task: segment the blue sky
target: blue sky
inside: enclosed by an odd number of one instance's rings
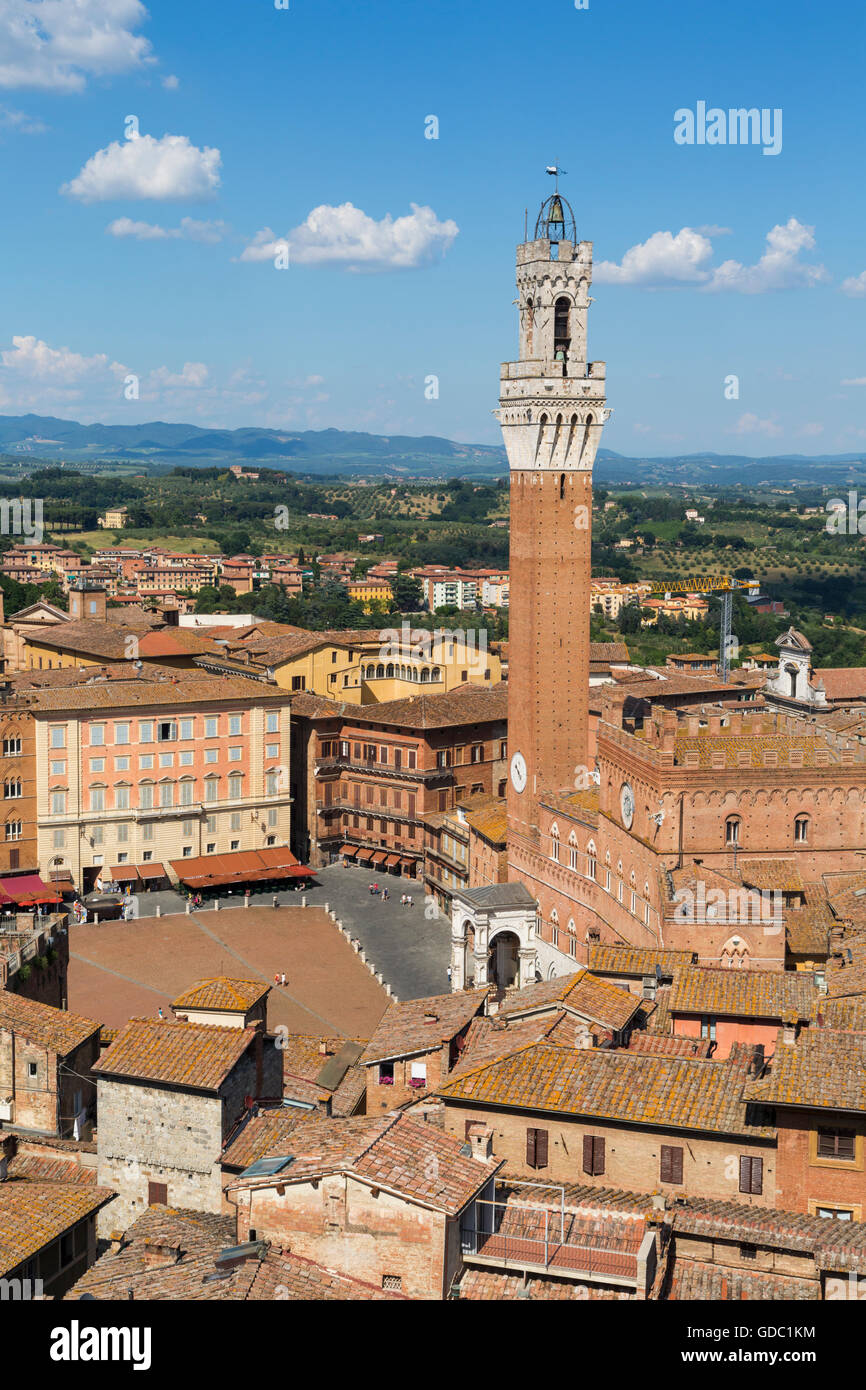
[[[514,247],[550,186],[544,166],[559,160],[581,237],[596,243],[589,356],[607,361],[611,417],[603,443],[621,452],[855,453],[866,447],[866,261],[862,79],[866,18],[862,5],[740,0],[714,7],[633,0],[532,0],[289,0],[288,10],[262,0],[82,0],[0,0],[0,165],[5,196],[0,232],[0,414],[36,412],[92,421],[187,420],[204,425],[363,429],[497,443],[498,364],[515,353]],[[782,149],[768,156],[760,145],[676,144],[675,111],[714,108],[782,109]],[[439,139],[425,139],[425,117],[438,117]],[[439,377],[439,398],[424,398],[428,376]],[[724,396],[729,375],[739,377],[739,398]],[[289,267],[277,270],[274,257],[288,244]],[[128,116],[137,118],[139,139],[127,140]]]

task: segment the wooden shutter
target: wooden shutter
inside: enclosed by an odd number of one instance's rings
[[[586,1174],[593,1175],[593,1136],[585,1135],[583,1141],[583,1170]]]
[[[543,1168],[547,1166],[548,1162],[548,1131],[539,1129],[535,1131],[536,1139],[536,1167]]]
[[[583,1164],[584,1172],[592,1176],[603,1175],[605,1170],[605,1142],[604,1138],[593,1136],[585,1136],[583,1143]]]
[[[750,1192],[754,1195],[762,1195],[763,1168],[763,1159],[759,1157],[753,1157],[751,1161],[751,1183]]]
[[[683,1180],[683,1151],[681,1147],[662,1145],[660,1155],[660,1181],[679,1185]]]
[[[526,1161],[528,1167],[536,1168],[536,1129],[529,1128],[526,1132]]]
[[[741,1193],[760,1195],[762,1191],[763,1160],[759,1158],[753,1158],[749,1156],[740,1156],[740,1178],[739,1189]]]
[[[148,1205],[167,1205],[167,1184],[155,1182],[148,1182]]]

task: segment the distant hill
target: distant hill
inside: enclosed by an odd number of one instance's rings
[[[0,452],[25,465],[28,458],[79,461],[113,458],[143,465],[169,466],[175,463],[205,466],[238,463],[287,468],[296,473],[399,478],[502,475],[508,471],[505,452],[502,446],[461,444],[438,436],[386,436],[333,429],[296,432],[249,427],[223,431],[183,423],[149,422],[138,425],[86,425],[70,420],[32,414],[21,416],[0,416]],[[866,479],[866,470],[860,455],[781,455],[764,457],[704,453],[667,457],[629,457],[601,448],[594,474],[598,483],[641,486],[682,485],[687,487],[771,484],[775,486],[790,484],[836,487]]]

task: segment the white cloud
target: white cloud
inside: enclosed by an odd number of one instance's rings
[[[46,132],[49,128],[46,124],[37,118],[30,117],[27,113],[7,107],[0,107],[0,129],[7,129],[16,131],[23,134],[40,134]]]
[[[652,432],[652,427],[647,424],[636,422],[633,426],[634,433],[644,434],[648,434]]]
[[[599,283],[653,286],[675,283],[693,283],[707,280],[706,263],[712,254],[712,244],[708,236],[695,229],[685,227],[675,235],[668,231],[659,231],[650,236],[646,242],[635,245],[625,253],[620,264],[604,260],[595,267],[594,279]]]
[[[305,221],[283,238],[277,238],[270,228],[261,229],[239,256],[245,262],[271,261],[288,245],[292,264],[335,265],[351,270],[374,271],[415,268],[432,262],[444,254],[460,231],[453,220],[440,222],[431,208],[411,204],[411,214],[395,219],[388,214],[378,222],[349,202],[339,206],[322,205],[312,210]]]
[[[180,85],[179,79],[176,75],[170,74],[162,78],[162,85],[165,90],[177,90]]]
[[[857,276],[848,277],[843,281],[841,286],[842,292],[851,297],[862,297],[866,296],[866,271],[863,271]]]
[[[817,422],[806,422],[796,430],[797,436],[816,437],[824,433],[825,427],[823,423]]]
[[[810,265],[800,260],[800,252],[815,249],[814,227],[806,226],[793,217],[785,224],[777,224],[766,236],[767,250],[754,266],[745,266],[735,260],[728,260],[714,270],[712,279],[706,288],[711,291],[731,290],[748,294],[753,294],[800,287],[809,288],[828,280],[829,276],[823,265]]]
[[[153,61],[149,41],[135,32],[149,16],[142,0],[0,0],[0,88],[30,87],[66,92],[83,90],[89,76],[105,76],[133,70]]]
[[[179,226],[170,228],[121,216],[106,226],[106,233],[117,238],[131,238],[139,240],[151,240],[180,239],[213,244],[220,241],[225,234],[228,225],[221,221],[200,221],[187,217],[183,218]]]
[[[692,285],[706,292],[727,291],[754,294],[792,288],[811,287],[829,279],[824,265],[811,265],[800,260],[800,252],[813,250],[815,246],[814,229],[791,217],[787,223],[774,226],[766,237],[767,249],[756,265],[746,266],[731,259],[714,268],[708,264],[712,254],[711,237],[726,234],[729,229],[718,227],[682,228],[677,234],[661,230],[627,251],[619,263],[604,261],[596,267],[595,278],[599,283],[624,284],[651,288],[669,285]],[[862,293],[866,295],[866,276],[865,272]]]
[[[192,144],[186,136],[166,135],[160,138],[146,135],[113,143],[91,156],[74,180],[62,186],[61,192],[87,203],[122,198],[164,200],[209,198],[219,188],[221,157],[219,149],[207,147],[201,149]]]
[[[47,343],[32,336],[12,336],[13,347],[0,352],[2,367],[32,379],[51,380],[66,384],[77,381],[85,377],[109,373],[116,377],[124,374],[126,369],[119,363],[113,362],[104,354],[96,354],[89,357],[76,353],[65,347],[58,349],[51,348]]]
[[[739,435],[751,435],[756,434],[775,438],[783,433],[782,428],[774,418],[760,418],[753,413],[744,413],[732,430],[727,432]]]
[[[207,366],[199,362],[185,362],[181,373],[172,373],[168,367],[161,366],[150,373],[147,380],[147,388],[151,390],[187,388],[197,389],[205,385],[209,375]]]
[[[842,379],[841,384],[845,386],[866,386],[866,377],[859,377],[855,378]]]

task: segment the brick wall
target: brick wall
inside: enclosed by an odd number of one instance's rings
[[[441,1299],[456,1271],[457,1241],[447,1233],[450,1223],[444,1215],[414,1205],[391,1193],[370,1188],[349,1176],[334,1174],[315,1182],[286,1184],[280,1196],[277,1186],[238,1192],[238,1240],[245,1241],[251,1228],[259,1239],[268,1239],[297,1255],[309,1258],[339,1272],[381,1287],[386,1276],[397,1276],[402,1282],[401,1292],[417,1298]]]
[[[735,1137],[714,1137],[692,1132],[628,1128],[582,1118],[573,1119],[540,1114],[514,1114],[445,1101],[445,1131],[463,1140],[468,1121],[481,1121],[492,1128],[494,1157],[506,1160],[506,1173],[536,1181],[548,1179],[558,1183],[577,1183],[649,1193],[657,1190],[730,1200],[761,1206],[776,1206],[776,1152],[773,1143]],[[743,1156],[763,1157],[763,1192],[759,1196],[739,1193],[739,1158]],[[660,1152],[662,1144],[683,1149],[683,1184],[660,1183]],[[548,1166],[535,1170],[527,1164],[526,1134],[529,1127],[548,1131]],[[605,1173],[591,1176],[583,1171],[583,1139],[586,1134],[605,1140]]]

